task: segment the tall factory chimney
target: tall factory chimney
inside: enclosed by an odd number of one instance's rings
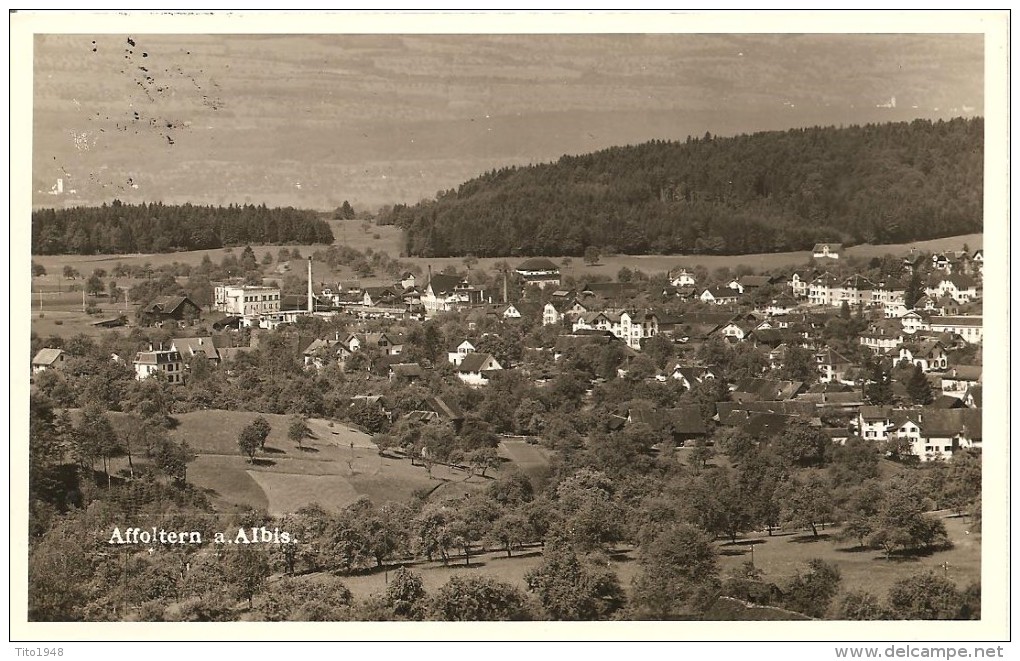
[[[308,314],[314,314],[314,303],[312,277],[312,257],[308,256],[308,269],[307,300]]]

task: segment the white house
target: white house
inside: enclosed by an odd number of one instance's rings
[[[814,278],[810,283],[807,290],[809,303],[813,305],[826,306],[839,305],[840,289],[835,279],[831,274],[823,273]]]
[[[924,407],[919,414],[919,430],[918,439],[911,438],[912,451],[922,462],[940,459],[951,459],[954,453],[963,448],[982,448],[982,410],[977,408],[941,409]]]
[[[861,406],[856,421],[856,425],[859,436],[867,440],[883,441],[887,440],[889,432],[893,427],[893,411],[891,407],[879,406]]]
[[[448,362],[456,366],[459,366],[467,355],[471,354],[476,352],[476,347],[468,340],[464,340],[451,351],[448,352]]]
[[[544,305],[543,311],[542,322],[543,326],[557,325],[561,324],[565,316],[557,307],[553,302],[549,302]]]
[[[594,330],[609,331],[615,336],[625,341],[631,349],[640,349],[641,341],[645,336],[644,332],[645,326],[637,315],[628,311],[618,312],[607,311],[586,313],[577,317],[572,326],[572,331],[585,330]]]
[[[860,343],[871,350],[875,355],[881,355],[898,348],[904,342],[902,327],[892,328],[883,324],[879,324],[864,332],[859,337]]]
[[[717,305],[737,304],[738,297],[738,293],[727,287],[715,287],[704,289],[699,297],[703,302],[710,303]]]
[[[938,340],[927,340],[919,343],[905,343],[899,349],[897,362],[905,361],[920,367],[924,372],[941,371],[946,369],[948,365],[948,358],[944,346]]]
[[[435,314],[482,303],[484,298],[482,290],[472,286],[466,281],[457,276],[440,274],[430,276],[421,297],[421,302],[427,316],[434,316]]]
[[[548,286],[559,287],[561,280],[560,268],[550,260],[546,258],[532,258],[525,261],[516,267],[515,271],[519,275],[526,285],[536,285],[541,288]]]
[[[670,273],[670,284],[674,287],[678,288],[683,287],[691,287],[696,286],[696,279],[693,273],[682,267]]]
[[[486,385],[492,372],[504,369],[492,355],[485,353],[471,353],[466,355],[457,367],[457,375],[464,383],[474,386]]]
[[[977,283],[974,279],[964,274],[956,274],[934,278],[926,289],[926,295],[936,300],[944,296],[948,296],[961,303],[966,303],[979,298],[979,291]]]
[[[809,283],[814,279],[815,275],[813,272],[803,272],[799,271],[794,273],[789,277],[788,285],[793,295],[798,298],[806,298],[808,294]]]
[[[966,342],[970,344],[981,344],[983,337],[983,323],[981,315],[962,315],[960,316],[933,316],[928,320],[927,327],[932,333],[950,333],[958,335]]]
[[[841,243],[816,243],[812,251],[813,257],[816,259],[839,259],[843,247]]]
[[[163,374],[168,382],[174,384],[184,384],[184,362],[180,353],[175,350],[161,350],[139,351],[133,363],[136,375],[136,379],[141,380],[156,375]]]
[[[926,319],[921,314],[916,311],[910,311],[899,318],[904,332],[910,334],[914,334],[921,330],[925,330],[928,326]]]

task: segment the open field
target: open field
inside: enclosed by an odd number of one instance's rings
[[[981,535],[969,533],[969,520],[951,517],[948,512],[940,512],[954,548],[919,557],[900,557],[895,555],[888,561],[881,551],[856,549],[854,541],[837,541],[834,537],[836,529],[819,530],[819,538],[814,538],[809,531],[784,531],[771,537],[766,534],[749,535],[738,539],[736,546],[722,541],[719,546],[721,570],[724,574],[735,571],[751,557],[750,546],[754,545],[754,562],[765,574],[765,581],[781,582],[792,577],[798,569],[803,570],[810,559],[817,558],[836,563],[842,574],[842,589],[867,590],[880,597],[884,597],[888,590],[897,580],[921,571],[934,570],[943,573],[942,563],[949,563],[948,577],[962,589],[971,582],[980,581]]]
[[[272,429],[263,451],[251,465],[238,451],[237,434],[258,414],[245,412],[210,410],[176,415],[179,424],[173,435],[186,441],[199,456],[189,467],[189,481],[207,492],[221,512],[263,506],[273,515],[282,515],[314,502],[329,510],[340,510],[365,495],[375,502],[407,500],[416,489],[434,489],[433,498],[447,499],[477,490],[493,479],[491,474],[484,478],[444,466],[434,466],[431,480],[423,467],[411,465],[410,460],[387,455],[381,456],[369,436],[338,423],[315,419],[308,421],[314,437],[304,440],[302,450],[286,437],[290,417],[283,415],[264,415]],[[543,454],[528,457],[522,468],[529,473],[542,473]]]
[[[572,257],[569,265],[563,268],[563,275],[579,277],[585,274],[600,274],[615,277],[622,265],[649,273],[664,272],[681,264],[690,267],[701,265],[711,270],[721,267],[747,266],[758,271],[804,264],[810,260],[810,251],[723,256],[701,255],[615,255],[603,257],[597,265],[587,266],[580,257]],[[206,254],[215,262],[219,262],[228,249],[239,255],[241,248],[222,248],[173,253],[118,255],[41,255],[32,258],[47,269],[47,276],[36,280],[52,286],[65,265],[75,268],[84,276],[97,268],[109,268],[120,262],[129,265],[149,264],[158,266],[175,262],[198,265]],[[345,244],[362,251],[369,247],[396,257],[400,255],[402,243],[401,232],[394,226],[372,226],[367,233],[361,228],[361,221],[329,221],[338,244]],[[983,234],[971,234],[906,244],[873,245],[865,244],[848,248],[847,255],[868,258],[888,254],[901,255],[913,248],[927,251],[960,250],[966,244],[972,251],[983,246]],[[425,268],[429,265],[438,272],[448,265],[464,268],[463,257],[429,258],[414,257],[401,260]],[[298,248],[304,258],[327,246],[318,245],[277,246],[252,246],[258,258],[268,251],[275,257],[280,247]],[[513,264],[521,258],[480,258],[475,268],[490,269],[497,262],[506,260]],[[317,268],[314,278],[326,280],[327,273]],[[368,278],[365,283],[386,282],[386,278]],[[350,272],[341,272],[335,277],[350,277]],[[553,262],[562,263],[563,257],[552,257]]]

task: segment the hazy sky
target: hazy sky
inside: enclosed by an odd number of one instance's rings
[[[983,115],[983,37],[979,35],[661,35],[225,35],[67,34],[36,36],[34,57],[33,187],[35,205],[95,203],[112,200],[214,203],[247,202],[332,209],[346,198],[359,207],[419,200],[494,167],[549,161],[561,156],[654,139],[679,139],[709,131],[718,135],[805,126]],[[62,195],[49,194],[58,177],[64,180]]]

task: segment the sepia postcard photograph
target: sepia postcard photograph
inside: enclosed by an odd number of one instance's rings
[[[11,32],[11,635],[13,640],[419,640],[976,641],[1009,640],[1008,12],[761,12],[209,12],[13,12]],[[939,648],[873,646],[834,648],[837,656],[938,656]],[[960,643],[956,656],[995,656],[994,647]]]

